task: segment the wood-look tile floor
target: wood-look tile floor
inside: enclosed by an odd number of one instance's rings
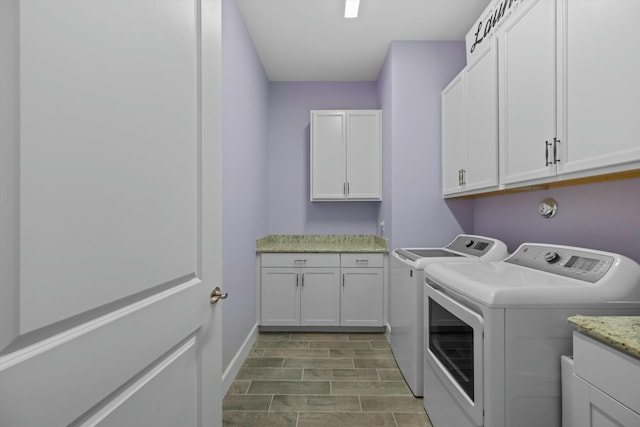
[[[263,332],[259,336],[223,401],[223,425],[229,427],[235,426],[258,427],[347,427],[373,426],[396,427],[432,427],[424,410],[422,398],[415,398],[401,375],[387,341],[383,333],[301,333]]]

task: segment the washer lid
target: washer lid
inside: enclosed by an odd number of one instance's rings
[[[604,276],[595,283],[508,262],[490,262],[462,263],[454,262],[429,264],[424,270],[427,283],[433,287],[440,288],[445,292],[451,290],[489,307],[539,306],[599,306],[613,303],[632,302],[640,304],[640,266],[628,258],[613,254],[615,261]]]
[[[397,249],[396,251],[399,255],[403,256],[408,259],[414,261],[420,258],[428,258],[439,257],[443,258],[450,257],[461,257],[465,255],[455,253],[444,249],[434,248],[411,248],[409,249]]]
[[[427,265],[434,262],[443,262],[456,261],[475,262],[480,260],[493,261],[497,261],[506,258],[508,254],[506,245],[501,241],[486,237],[473,235],[461,234],[445,247],[441,248],[411,248],[395,249],[392,254],[398,259],[413,268],[422,270]]]

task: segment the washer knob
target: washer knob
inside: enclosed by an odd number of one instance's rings
[[[542,256],[547,263],[552,264],[556,262],[560,259],[560,255],[557,252],[551,251],[547,252]]]
[[[465,247],[471,247],[473,245],[474,241],[470,239],[467,239],[464,243]]]

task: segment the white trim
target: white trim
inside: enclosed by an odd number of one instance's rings
[[[222,378],[222,388],[223,394],[226,394],[230,387],[244,361],[248,355],[259,333],[258,324],[256,323],[231,361],[224,371]]]

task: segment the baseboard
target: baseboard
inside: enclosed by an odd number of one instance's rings
[[[243,343],[225,370],[222,376],[222,386],[223,394],[226,394],[229,389],[239,370],[255,342],[259,332],[257,323],[251,330]]]

